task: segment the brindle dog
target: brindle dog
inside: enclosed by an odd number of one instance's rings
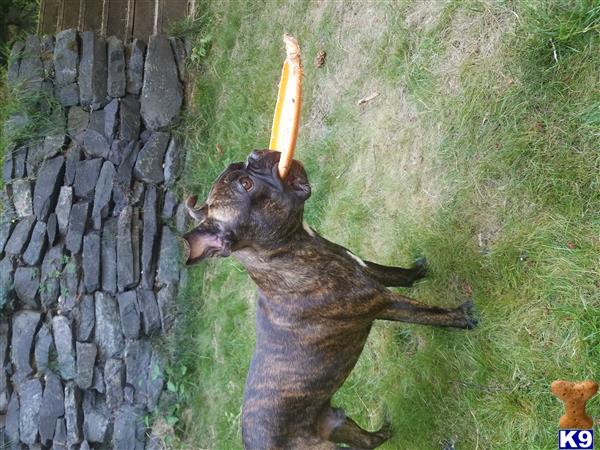
[[[340,409],[332,408],[331,399],[354,367],[364,346],[374,319],[471,329],[476,323],[471,314],[471,303],[467,302],[456,308],[431,307],[389,290],[385,286],[409,286],[426,273],[422,265],[407,269],[379,265],[359,258],[346,249],[321,237],[303,222],[303,206],[312,191],[301,163],[294,161],[286,180],[279,179],[277,168],[280,152],[266,150],[253,151],[245,163],[232,163],[216,180],[206,202],[198,208],[194,196],[187,201],[189,214],[200,223],[184,237],[188,244],[188,263],[194,263],[208,256],[235,256],[244,266],[258,287],[256,346],[245,387],[242,426],[244,447],[249,450],[298,449],[338,449],[337,443],[344,443],[355,449],[373,449],[391,436],[388,425],[376,432],[364,431]]]

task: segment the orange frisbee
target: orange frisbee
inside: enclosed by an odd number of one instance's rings
[[[283,65],[281,78],[275,110],[269,148],[282,152],[279,163],[278,170],[281,179],[285,178],[291,166],[297,138],[299,123],[302,89],[301,91],[302,68],[300,56],[300,50],[297,40],[286,32],[283,38],[286,48],[286,59]]]

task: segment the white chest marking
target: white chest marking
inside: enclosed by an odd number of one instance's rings
[[[359,257],[355,255],[349,251],[347,250],[348,255],[356,261],[359,262],[357,263],[363,267],[366,267],[366,265],[364,261]]]
[[[305,231],[310,235],[308,236],[314,237],[315,235],[315,233],[314,232],[306,222],[307,221],[303,221],[303,227]]]

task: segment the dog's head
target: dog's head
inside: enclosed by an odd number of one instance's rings
[[[253,245],[271,247],[283,243],[288,236],[302,224],[303,206],[311,191],[305,170],[300,163],[294,160],[290,171],[284,180],[279,177],[278,170],[280,152],[268,150],[254,150],[248,157],[245,163],[233,163],[216,179],[205,203],[197,208],[195,196],[188,198],[186,205],[190,216],[198,222],[198,226],[183,236],[189,247],[187,263],[192,264],[206,257],[217,256],[228,256],[234,251]]]

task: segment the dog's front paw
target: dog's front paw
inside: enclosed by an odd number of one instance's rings
[[[428,273],[427,261],[425,257],[418,257],[415,261],[411,269],[413,273],[411,282],[414,282],[418,280],[426,277]]]
[[[470,299],[462,303],[460,307],[463,311],[466,322],[465,329],[472,329],[477,326],[479,321],[476,314],[474,310],[474,305],[472,299]]]

